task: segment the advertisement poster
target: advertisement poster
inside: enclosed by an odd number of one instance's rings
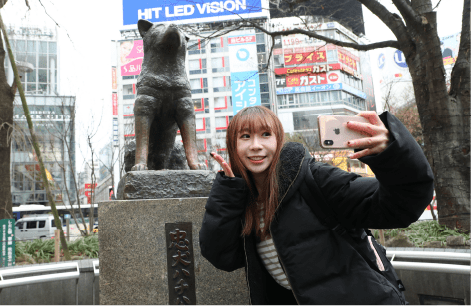
[[[118,94],[116,93],[112,93],[112,106],[113,116],[117,116],[118,114]]]
[[[143,45],[143,40],[131,40],[129,41],[124,41],[120,42],[120,58],[121,76],[128,76],[139,75],[141,71],[142,67],[142,62],[144,54]]]
[[[239,111],[245,107],[252,106],[261,105],[261,101],[259,80],[257,56],[256,43],[255,34],[246,35],[232,36],[228,39],[231,74],[231,85],[234,116]]]
[[[161,0],[157,1],[135,0],[123,0],[123,24],[124,28],[135,28],[139,19],[145,19],[151,22],[156,23],[173,22],[171,23],[180,24],[204,22],[214,22],[244,18],[269,17],[269,11],[268,0],[233,0],[213,1],[197,0],[193,1],[183,0]]]
[[[443,61],[445,66],[454,64],[456,60],[458,54],[460,41],[461,37],[461,32],[455,34],[441,38],[440,39],[442,55]]]
[[[15,219],[0,219],[0,235],[1,239],[0,258],[0,268],[7,267],[15,265]]]

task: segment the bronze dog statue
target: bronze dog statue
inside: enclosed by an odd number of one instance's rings
[[[187,161],[189,168],[193,170],[206,168],[204,164],[200,164],[197,157],[196,132],[194,106],[191,96],[191,91],[185,68],[185,62],[187,42],[189,38],[184,35],[175,24],[154,24],[141,18],[138,22],[138,30],[143,39],[144,53],[141,72],[137,82],[137,96],[134,107],[135,123],[136,147],[135,163],[131,170],[135,171],[148,169],[155,170],[166,169],[170,153],[174,146],[177,130],[180,129]],[[152,159],[150,168],[147,164]]]

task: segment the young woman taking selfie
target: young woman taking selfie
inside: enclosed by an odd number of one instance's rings
[[[251,304],[405,304],[403,286],[386,257],[381,246],[368,234],[368,228],[403,228],[416,221],[430,202],[433,194],[433,177],[431,169],[420,147],[399,120],[387,112],[379,116],[373,112],[359,113],[370,123],[348,122],[347,128],[360,132],[368,137],[349,141],[348,146],[356,151],[350,157],[369,165],[376,177],[366,178],[314,160],[301,143],[284,143],[284,132],[280,120],[267,108],[257,106],[243,109],[230,121],[226,138],[229,163],[215,153],[210,153],[223,169],[216,177],[207,204],[200,235],[201,254],[217,268],[229,272],[245,266]]]

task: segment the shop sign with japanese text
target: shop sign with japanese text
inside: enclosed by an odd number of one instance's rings
[[[306,52],[300,53],[286,54],[284,55],[284,59],[285,65],[309,64],[310,63],[325,62],[327,61],[326,56],[326,51],[315,51],[313,52]]]
[[[0,235],[1,239],[0,258],[0,268],[4,267],[15,266],[15,219],[0,219]]]

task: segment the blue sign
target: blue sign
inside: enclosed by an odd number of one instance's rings
[[[379,69],[383,69],[385,64],[385,55],[382,53],[381,53],[378,58],[378,67]]]
[[[290,94],[301,93],[312,92],[316,92],[336,90],[343,90],[361,98],[366,100],[366,93],[356,89],[346,84],[340,83],[334,84],[317,85],[307,86],[294,87],[276,88],[276,95]]]
[[[64,214],[64,219],[70,219],[71,217],[71,215],[69,214]]]
[[[135,27],[139,19],[145,19],[154,23],[170,22],[177,23],[191,23],[220,21],[234,19],[260,17],[268,15],[268,10],[262,9],[262,0],[236,0],[210,1],[198,0],[194,1],[182,0],[160,0],[156,1],[146,0],[123,0],[123,25]]]
[[[231,82],[232,94],[233,112],[235,116],[241,109],[251,106],[261,105],[260,88],[258,71],[251,71],[247,72],[236,72],[231,73]]]
[[[241,61],[246,61],[248,60],[250,55],[248,50],[243,48],[241,50],[240,48],[236,54],[237,59]]]
[[[394,54],[394,60],[397,65],[402,68],[407,68],[408,66],[406,62],[405,57],[402,51],[398,50],[396,50]]]

